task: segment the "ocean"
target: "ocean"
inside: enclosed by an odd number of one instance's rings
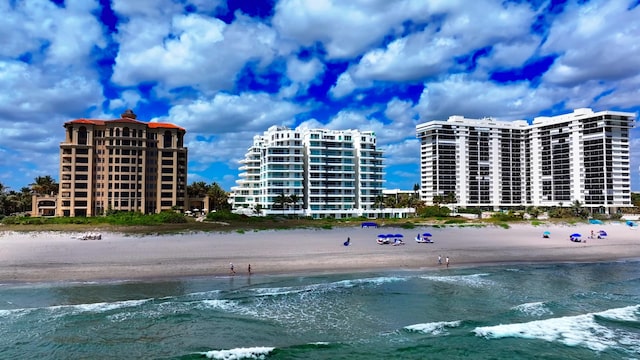
[[[417,271],[397,271],[345,274],[250,276],[239,274],[232,277],[195,278],[166,281],[22,284],[0,284],[0,359],[385,359],[640,359],[640,261],[606,263],[528,264],[457,269],[452,267]]]

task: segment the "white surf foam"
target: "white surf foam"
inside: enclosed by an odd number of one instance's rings
[[[479,288],[490,286],[496,284],[491,280],[485,279],[490,274],[482,273],[477,274],[465,275],[447,276],[423,276],[420,278],[424,279],[437,282],[442,282],[461,285]]]
[[[92,303],[86,304],[65,305],[61,305],[49,307],[50,310],[70,310],[71,313],[93,312],[96,313],[105,312],[117,309],[129,307],[134,307],[139,306],[151,300],[149,299],[144,299],[140,300],[130,300],[111,302]]]
[[[628,306],[628,307],[612,309],[597,313],[598,316],[608,319],[613,320],[625,321],[636,322],[640,321],[639,315],[640,309],[640,304],[635,306]]]
[[[452,321],[448,322],[436,322],[417,324],[406,326],[404,329],[411,331],[419,332],[432,335],[439,335],[445,332],[447,328],[455,328],[460,326],[461,321]]]
[[[215,300],[203,300],[195,302],[196,306],[204,308],[220,310],[225,311],[237,311],[239,310],[237,302],[230,300],[217,299]]]
[[[491,339],[497,339],[510,337],[543,340],[551,342],[557,341],[569,346],[581,346],[596,351],[602,351],[612,347],[616,347],[621,345],[636,344],[640,343],[640,334],[609,328],[596,321],[596,316],[607,317],[617,319],[637,319],[636,312],[640,309],[640,305],[608,310],[602,312],[540,320],[524,323],[479,327],[473,330],[476,335]]]
[[[228,360],[253,359],[263,359],[276,348],[272,347],[249,347],[247,348],[238,348],[226,350],[214,350],[203,353],[206,357],[211,359]]]
[[[312,284],[299,287],[285,287],[251,289],[260,296],[274,296],[285,295],[308,292],[315,291],[323,292],[351,288],[362,285],[367,285],[378,286],[387,283],[406,281],[408,278],[400,277],[378,277],[374,278],[370,278],[346,280],[328,283]]]
[[[522,304],[512,307],[512,311],[513,310],[523,313],[529,316],[534,316],[539,317],[545,315],[550,315],[554,313],[547,308],[543,302],[533,302],[531,303],[526,303]]]

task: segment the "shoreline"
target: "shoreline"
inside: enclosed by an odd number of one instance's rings
[[[583,263],[622,261],[635,261],[640,259],[640,233],[619,224],[589,225],[546,225],[538,226],[518,224],[507,229],[497,226],[475,227],[421,227],[409,230],[400,228],[362,229],[358,227],[327,229],[264,230],[242,233],[225,233],[195,232],[186,234],[130,236],[123,233],[102,233],[102,240],[79,240],[74,232],[0,232],[0,284],[17,283],[102,281],[157,281],[165,279],[230,276],[229,263],[233,262],[237,277],[248,277],[247,268],[250,263],[252,267],[252,276],[275,275],[306,275],[387,271],[446,270],[445,265],[437,265],[437,255],[451,257],[451,269],[516,264]],[[579,232],[588,238],[590,230],[606,229],[608,236],[604,239],[587,239],[587,243],[573,243],[568,240],[569,233]],[[404,246],[377,245],[375,239],[379,233],[400,233],[404,235]],[[432,232],[434,244],[420,244],[414,241],[415,235],[424,232]],[[542,231],[551,231],[551,239],[542,239]],[[348,236],[351,240],[351,246],[342,245]]]

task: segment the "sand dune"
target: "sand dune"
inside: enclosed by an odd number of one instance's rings
[[[552,226],[511,225],[509,229],[494,226],[476,227],[423,227],[410,230],[395,228],[339,228],[328,230],[312,230],[308,229],[263,231],[240,233],[199,233],[176,235],[144,236],[129,236],[119,233],[102,233],[102,240],[80,240],[78,233],[42,232],[0,232],[0,283],[42,281],[87,281],[107,279],[145,279],[196,276],[229,276],[229,262],[235,263],[236,276],[246,276],[248,263],[256,274],[328,272],[438,268],[437,256],[450,257],[452,268],[485,264],[532,262],[585,262],[636,259],[640,258],[640,232],[620,223],[602,225]],[[405,246],[379,245],[374,241],[379,233],[400,233],[404,235]],[[586,243],[569,242],[569,235],[576,232],[587,238],[591,230],[597,231],[603,228],[608,234],[607,239],[587,239]],[[413,237],[422,232],[432,232],[435,244],[417,244]],[[551,239],[542,239],[542,231],[551,231]],[[352,244],[347,247],[342,245],[348,236]]]

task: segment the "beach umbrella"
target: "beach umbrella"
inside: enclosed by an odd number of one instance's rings
[[[602,230],[599,230],[599,235],[602,236],[607,236],[607,235],[606,231]]]
[[[396,235],[394,234],[387,234],[386,237],[391,238],[396,237]]]
[[[433,235],[430,233],[424,233],[423,236],[426,237],[430,237]]]
[[[403,238],[403,234],[395,234],[394,237],[399,238]]]
[[[581,234],[577,233],[575,233],[570,236],[572,237],[581,237]]]
[[[387,235],[385,234],[379,234],[378,237],[381,238],[387,238]]]
[[[550,231],[546,231],[542,233],[544,234],[542,235],[550,235]]]

